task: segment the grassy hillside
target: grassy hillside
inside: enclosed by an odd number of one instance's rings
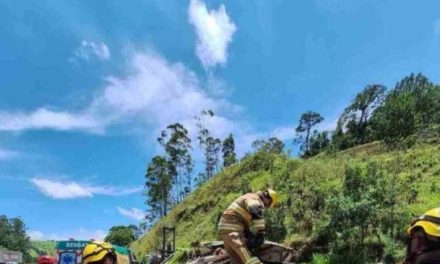
[[[431,142],[418,143],[405,150],[391,150],[380,143],[376,142],[337,153],[323,153],[314,158],[303,160],[280,155],[257,153],[226,169],[199,188],[161,220],[144,236],[131,245],[138,257],[160,247],[162,226],[176,226],[177,248],[188,248],[191,241],[207,241],[215,239],[215,228],[219,215],[234,199],[243,193],[258,190],[267,186],[272,186],[281,193],[283,202],[281,207],[268,211],[266,215],[270,229],[269,238],[298,248],[307,244],[312,240],[322,236],[330,225],[331,200],[340,195],[347,173],[347,168],[355,166],[363,169],[373,162],[386,179],[394,179],[391,186],[398,200],[398,205],[390,211],[394,214],[399,213],[399,219],[390,234],[396,240],[403,237],[407,223],[412,215],[419,214],[429,209],[440,205],[440,147],[438,139],[432,139]],[[327,253],[330,247],[328,241],[318,239],[318,243],[310,244],[310,251]],[[383,250],[387,250],[387,239],[382,239],[384,232],[367,238],[367,241],[380,241]],[[397,241],[391,245],[394,253],[398,255],[403,253],[403,245]],[[315,256],[315,262],[319,262],[320,256]]]
[[[56,241],[31,241],[31,249],[29,253],[31,256],[31,257],[35,258],[37,257],[44,252],[48,253],[49,255],[54,256],[56,251],[55,249],[56,245]]]

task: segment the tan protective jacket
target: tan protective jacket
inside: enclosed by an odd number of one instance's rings
[[[259,193],[248,193],[241,196],[231,203],[227,209],[223,213],[220,219],[218,226],[218,230],[219,234],[231,233],[232,232],[250,233],[257,234],[264,233],[265,229],[265,222],[263,216],[264,203],[260,198]]]

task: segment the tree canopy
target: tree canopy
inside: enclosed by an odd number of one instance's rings
[[[312,128],[324,120],[324,119],[319,113],[311,111],[307,111],[301,115],[297,128],[295,129],[296,133],[296,137],[294,141],[295,144],[300,144],[300,148],[302,152],[303,156],[309,156],[310,152],[310,137],[312,130]]]
[[[26,226],[24,222],[23,222],[21,218],[9,218],[4,215],[0,215],[0,246],[10,250],[18,251],[23,253],[24,259],[26,262],[30,262],[31,258],[28,252],[31,246],[30,239],[26,233]]]
[[[133,225],[128,226],[118,225],[119,226],[114,226],[110,228],[108,235],[104,239],[105,241],[115,245],[124,246],[128,246],[133,242],[135,241],[136,235],[135,233],[137,229],[137,227]]]

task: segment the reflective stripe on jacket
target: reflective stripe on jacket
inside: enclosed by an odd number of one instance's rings
[[[265,229],[265,222],[263,218],[263,214],[264,204],[257,193],[248,193],[242,196],[241,196],[234,201],[223,213],[218,226],[218,231],[223,232],[234,231],[243,232],[246,230],[251,232],[255,234],[258,233],[263,233]]]

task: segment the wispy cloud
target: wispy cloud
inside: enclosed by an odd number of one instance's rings
[[[139,221],[143,220],[145,217],[145,213],[141,210],[137,208],[126,209],[121,207],[117,207],[118,212],[122,215],[129,218],[134,220]]]
[[[84,228],[80,228],[71,232],[66,232],[65,234],[55,233],[47,233],[37,230],[29,230],[27,231],[27,235],[33,240],[66,240],[72,238],[79,240],[88,240],[92,239],[99,240],[103,240],[105,237],[107,233],[104,231],[100,229],[94,230],[89,230]]]
[[[90,61],[95,59],[102,60],[106,60],[110,59],[111,55],[110,51],[108,47],[105,43],[101,42],[96,42],[83,40],[80,45],[80,46],[75,49],[74,54],[76,58],[82,59],[86,61]]]
[[[36,230],[29,230],[28,229],[27,234],[31,239],[32,240],[41,240],[45,239],[43,232]]]
[[[214,97],[205,92],[211,88],[203,86],[196,74],[180,62],[174,63],[169,61],[159,54],[151,50],[140,52],[135,52],[129,60],[128,74],[124,76],[107,76],[105,84],[88,106],[78,112],[60,111],[54,111],[41,108],[29,113],[0,112],[0,130],[17,131],[23,131],[31,129],[49,129],[65,131],[79,131],[104,134],[109,126],[123,125],[129,122],[131,127],[148,127],[155,135],[171,123],[180,122],[187,128],[192,138],[196,139],[197,129],[195,125],[194,116],[199,115],[202,110],[211,109],[217,114],[206,121],[205,125],[216,137],[224,138],[231,132],[237,141],[236,148],[239,156],[249,150],[253,140],[274,134],[256,131],[251,124],[240,118],[243,110],[241,106],[230,102],[219,94]],[[93,194],[90,189],[82,189],[77,191],[83,197],[89,197]],[[275,134],[283,133],[287,138],[288,130],[278,130]],[[215,85],[214,89],[218,89],[218,82],[209,82],[205,85]],[[71,189],[75,189],[76,185],[70,185]],[[226,84],[222,83],[222,90]]]
[[[55,199],[72,199],[77,198],[92,197],[95,195],[100,195],[115,196],[126,195],[134,193],[140,192],[142,188],[133,188],[107,187],[95,186],[87,184],[83,184],[72,181],[68,182],[39,178],[32,178],[30,181],[38,190],[46,196]]]
[[[237,29],[236,25],[231,21],[227,13],[224,5],[222,5],[216,10],[209,10],[204,2],[200,0],[191,0],[188,11],[189,17],[189,22],[194,26],[197,36],[196,53],[202,64],[205,68],[213,67],[219,64],[221,65],[226,63],[228,55],[227,50],[228,46],[233,39],[233,36]]]
[[[135,120],[137,124],[149,124],[161,129],[172,122],[191,123],[195,115],[208,108],[218,113],[225,108],[230,112],[240,108],[221,98],[212,99],[202,88],[195,73],[187,69],[182,63],[171,63],[155,52],[149,51],[148,52],[136,53],[132,57],[129,70],[130,74],[122,77],[110,76],[106,78],[106,84],[89,105],[80,112],[56,111],[41,108],[27,113],[0,111],[0,130],[7,131],[22,131],[36,129],[48,129],[64,131],[78,130],[95,133],[104,133],[106,127],[121,123],[125,123],[129,120]],[[228,126],[231,121],[219,116],[212,120],[222,127]]]
[[[3,160],[8,160],[17,158],[19,156],[19,152],[5,149],[0,149],[0,161]]]
[[[0,111],[0,130],[7,131],[17,131],[37,129],[69,130],[84,130],[98,132],[101,126],[100,121],[97,120],[92,116],[86,113],[85,114],[79,113],[80,114],[65,112],[67,111],[54,111],[44,108],[40,108],[32,112],[27,113],[21,112],[10,112]]]

